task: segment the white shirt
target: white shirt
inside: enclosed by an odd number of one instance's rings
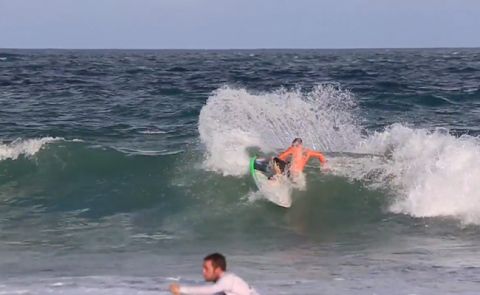
[[[244,281],[244,280],[232,273],[227,273],[226,271],[216,283],[211,285],[197,286],[180,286],[180,294],[203,295],[211,295],[219,293],[221,294],[223,293],[227,295],[257,295],[259,294]]]

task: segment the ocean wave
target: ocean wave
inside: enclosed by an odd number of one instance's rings
[[[443,216],[457,218],[464,223],[480,224],[480,184],[477,180],[480,176],[480,141],[478,137],[466,136],[456,137],[450,134],[447,129],[439,128],[432,130],[410,128],[400,124],[394,124],[381,132],[377,132],[370,136],[360,143],[357,152],[380,155],[384,156],[375,159],[367,158],[356,169],[344,170],[344,174],[354,179],[368,179],[380,186],[394,191],[396,196],[390,208],[391,212],[407,214],[416,217],[434,217]]]
[[[369,190],[382,192],[388,211],[398,214],[405,214],[416,218],[429,217],[443,217],[454,218],[465,224],[480,224],[480,186],[477,180],[480,176],[480,138],[466,135],[458,137],[451,134],[448,129],[438,128],[431,130],[398,124],[394,124],[382,130],[370,134],[359,126],[354,97],[348,92],[335,87],[322,85],[309,92],[281,90],[267,93],[254,94],[244,89],[222,88],[215,91],[201,111],[199,122],[200,138],[205,147],[205,158],[203,165],[206,170],[236,176],[246,175],[248,171],[249,147],[256,147],[260,153],[272,154],[288,146],[293,137],[302,137],[307,146],[326,152],[332,174],[343,178],[345,182],[360,181]],[[316,187],[312,180],[307,180],[308,191]]]
[[[31,139],[18,139],[10,143],[4,144],[0,144],[0,161],[8,159],[16,160],[19,156],[23,155],[27,156],[31,156],[35,154],[43,148],[46,144],[58,141],[64,140],[63,138],[49,137],[43,137],[45,138]]]

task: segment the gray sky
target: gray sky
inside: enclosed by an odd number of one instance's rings
[[[480,47],[480,0],[0,0],[0,48],[142,48],[146,49],[167,48],[205,49],[214,48],[349,48],[396,47]]]

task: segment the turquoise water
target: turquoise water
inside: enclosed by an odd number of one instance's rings
[[[214,250],[225,253],[230,267],[264,294],[475,294],[479,284],[480,187],[478,183],[480,154],[480,49],[434,49],[390,50],[137,51],[0,50],[0,292],[32,294],[167,294],[167,285],[177,279],[188,283],[201,282],[201,258]],[[285,148],[298,135],[307,146],[323,151],[329,161],[330,172],[321,171],[314,160],[306,170],[307,190],[294,192],[291,209],[279,208],[258,195],[248,173],[248,157],[254,153],[271,155]]]

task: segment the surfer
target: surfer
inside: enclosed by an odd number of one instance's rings
[[[290,177],[295,177],[302,173],[306,165],[310,158],[318,158],[322,166],[326,164],[326,159],[324,155],[320,152],[309,149],[303,147],[303,142],[301,138],[295,138],[289,148],[280,154],[277,158],[282,161],[288,163],[288,173]],[[290,157],[289,161],[286,160]]]
[[[170,285],[170,292],[175,295],[184,294],[209,295],[217,294],[234,295],[257,295],[259,294],[242,279],[234,274],[226,271],[226,259],[222,254],[214,253],[205,257],[203,263],[203,274],[205,281],[214,283],[215,284],[200,286],[182,286],[175,284]]]

